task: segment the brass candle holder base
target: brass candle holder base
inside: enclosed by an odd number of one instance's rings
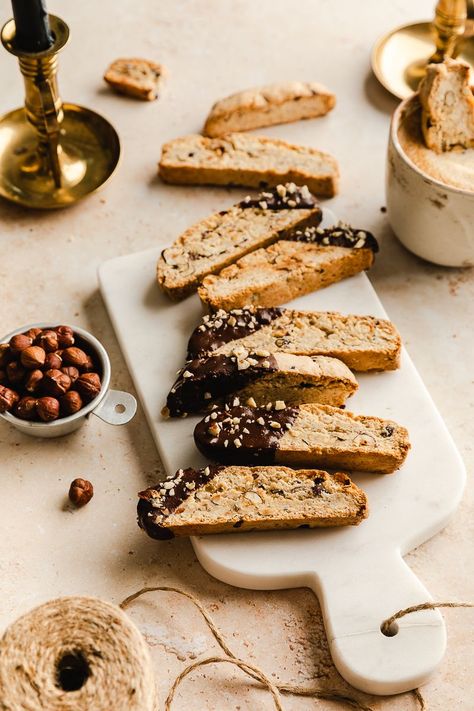
[[[380,38],[373,49],[372,58],[372,66],[374,73],[381,84],[391,93],[401,99],[406,98],[416,91],[419,83],[424,75],[427,64],[436,49],[435,36],[432,23],[428,22],[420,22],[399,27]],[[466,62],[474,69],[474,33],[468,20],[467,27],[467,32],[458,39],[454,48],[453,56]]]
[[[25,53],[15,46],[15,25],[12,19],[2,29],[1,38],[6,50],[18,57],[25,84],[25,107],[9,112],[0,118],[0,195],[16,203],[33,208],[56,208],[69,206],[101,187],[115,171],[120,155],[120,142],[115,129],[105,118],[90,110],[74,104],[63,104],[57,90],[57,53],[66,44],[69,34],[68,26],[57,17],[50,15],[50,23],[55,41],[50,49],[36,53]]]

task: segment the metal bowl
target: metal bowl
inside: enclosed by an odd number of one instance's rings
[[[102,387],[100,393],[90,402],[75,414],[49,422],[42,422],[22,420],[8,412],[0,414],[1,418],[23,433],[28,435],[46,438],[59,437],[70,433],[81,427],[92,413],[109,424],[116,425],[122,425],[128,423],[136,413],[137,407],[136,399],[129,393],[110,389],[111,366],[109,357],[105,348],[91,333],[77,326],[70,326],[74,331],[96,356],[97,360],[100,365]],[[24,332],[31,328],[53,328],[52,323],[43,322],[26,325],[16,329],[0,339],[0,343],[8,342],[13,336]]]

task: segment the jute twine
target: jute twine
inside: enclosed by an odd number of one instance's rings
[[[66,597],[51,601],[22,616],[8,628],[0,642],[0,710],[6,711],[111,711],[154,711],[156,707],[156,694],[153,668],[148,648],[141,634],[127,615],[115,606],[95,598],[83,597]]]
[[[216,663],[233,664],[267,688],[271,694],[277,711],[284,711],[281,693],[341,702],[359,711],[374,711],[353,697],[311,685],[305,686],[274,683],[261,669],[237,657],[229,648],[222,634],[201,602],[189,592],[170,586],[144,587],[128,597],[117,607],[95,598],[81,597],[67,597],[48,602],[20,618],[8,628],[0,642],[0,711],[109,711],[112,705],[115,711],[156,711],[156,690],[152,665],[147,646],[140,632],[122,611],[138,598],[149,592],[173,592],[188,598],[200,612],[214,637],[226,656],[212,656],[197,661],[185,667],[174,681],[165,702],[165,711],[170,711],[177,690],[182,681],[197,668]],[[474,602],[428,602],[400,610],[383,622],[381,628],[386,634],[396,620],[421,610],[440,608],[473,608]],[[427,707],[419,689],[412,692],[422,711],[426,711]]]

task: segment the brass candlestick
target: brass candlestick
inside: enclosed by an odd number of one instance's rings
[[[49,49],[39,52],[25,52],[18,48],[15,39],[15,23],[12,19],[2,28],[1,39],[6,50],[18,57],[25,86],[25,107],[11,111],[0,118],[0,195],[24,206],[36,208],[56,208],[71,205],[97,189],[112,175],[118,163],[120,152],[119,138],[111,124],[98,114],[86,108],[62,102],[57,84],[58,52],[67,44],[69,29],[65,22],[56,16],[49,15],[50,26],[55,41]]]
[[[468,10],[469,0],[438,0],[433,22],[423,22],[407,25],[397,28],[378,40],[372,54],[372,69],[383,86],[400,99],[410,96],[417,88],[426,71],[427,64],[441,62],[447,57],[456,57],[468,63],[474,70],[474,22],[468,18]]]

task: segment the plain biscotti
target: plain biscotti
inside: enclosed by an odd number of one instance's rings
[[[242,347],[253,352],[262,349],[275,353],[280,352],[301,355],[325,355],[340,359],[350,368],[357,371],[390,370],[399,368],[401,345],[400,337],[395,327],[390,321],[369,316],[343,315],[337,312],[307,312],[277,307],[273,308],[248,307],[227,312],[222,310],[210,315],[206,315],[191,336],[188,345],[188,358],[204,353],[229,354],[233,349]]]
[[[210,405],[227,397],[235,405],[248,399],[255,405],[265,404],[270,400],[280,401],[281,405],[314,402],[339,406],[345,403],[346,399],[355,392],[358,386],[355,377],[342,361],[324,356],[299,356],[283,353],[272,354],[268,351],[260,350],[254,353],[242,348],[233,350],[229,355],[210,355],[187,361],[168,395],[163,415],[180,416],[192,412],[199,412],[209,409]]]
[[[290,122],[322,116],[329,112],[335,105],[335,96],[319,83],[311,82],[282,82],[238,92],[216,102],[209,113],[204,126],[203,133],[208,136],[220,136],[237,131],[245,131],[265,126]]]
[[[158,283],[164,292],[174,299],[181,299],[194,291],[205,276],[218,271],[252,250],[268,245],[284,236],[290,230],[319,224],[321,220],[321,211],[314,197],[305,186],[301,188],[293,184],[287,184],[263,192],[255,198],[248,197],[227,210],[215,213],[186,230],[171,246],[163,251],[158,261],[157,270]]]
[[[210,138],[199,135],[191,135],[175,139],[163,145],[159,168],[159,174],[163,181],[175,184],[231,185],[260,188],[275,186],[281,183],[293,182],[300,185],[306,185],[314,194],[330,198],[337,193],[339,174],[337,162],[333,157],[316,149],[299,145],[291,144],[281,140],[240,133],[233,133],[221,138]]]
[[[158,98],[158,91],[163,77],[164,71],[163,66],[149,60],[132,58],[133,59],[117,59],[110,65],[104,75],[104,80],[116,91],[139,99],[151,101]]]
[[[229,467],[209,466],[202,469],[181,469],[173,476],[139,494],[138,523],[153,539],[166,539],[183,536],[218,533],[233,533],[254,530],[309,528],[359,524],[368,514],[367,498],[364,492],[355,485],[345,473],[330,474],[319,470],[294,470],[281,466]]]
[[[410,447],[407,430],[394,422],[375,417],[359,415],[326,405],[307,404],[277,409],[269,402],[266,407],[228,407],[214,411],[215,418],[211,422],[204,419],[196,425],[194,433],[195,442],[199,450],[214,461],[238,463],[279,464],[294,466],[313,466],[386,473],[391,473],[400,467],[405,459]]]
[[[470,83],[470,69],[467,64],[447,58],[443,63],[428,65],[426,74],[419,88],[419,96],[422,109],[422,129],[426,144],[430,148],[438,153],[456,148],[469,148],[474,147],[474,98]]]
[[[228,310],[248,305],[263,306],[276,306],[354,275],[372,266],[375,252],[378,248],[375,238],[365,230],[356,230],[346,226],[336,226],[325,230],[319,227],[309,227],[303,230],[299,230],[276,243],[248,254],[217,274],[206,277],[197,291],[201,300],[213,310],[222,309]]]

